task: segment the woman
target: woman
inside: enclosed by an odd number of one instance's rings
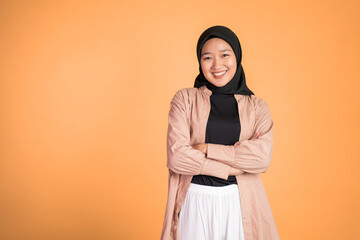
[[[266,172],[271,161],[273,142],[273,123],[267,103],[258,97],[246,86],[245,75],[241,64],[242,54],[240,43],[236,35],[228,28],[221,26],[214,26],[203,32],[198,41],[197,48],[197,54],[200,72],[195,81],[194,88],[185,88],[178,90],[172,99],[170,106],[167,142],[167,166],[169,170],[169,180],[168,197],[161,239],[199,240],[218,239],[245,240],[280,239],[270,206],[259,174]]]

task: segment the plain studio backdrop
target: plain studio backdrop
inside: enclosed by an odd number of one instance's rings
[[[355,0],[335,1],[291,1],[283,0],[261,1],[120,1],[29,1],[1,0],[0,6],[0,240],[72,240],[159,239],[166,207],[168,172],[166,165],[166,141],[167,119],[171,98],[179,88],[192,87],[198,71],[196,55],[196,42],[203,30],[214,25],[226,25],[238,35],[243,49],[243,65],[248,86],[269,104],[274,123],[274,152],[269,170],[262,177],[281,239],[359,239],[360,165],[359,149],[360,121],[360,60],[360,2]]]

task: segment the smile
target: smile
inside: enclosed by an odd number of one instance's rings
[[[228,71],[226,70],[225,70],[221,72],[216,72],[216,73],[214,72],[212,73],[215,77],[219,78],[217,77],[221,77]]]

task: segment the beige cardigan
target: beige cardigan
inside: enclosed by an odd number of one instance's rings
[[[241,131],[239,141],[232,145],[208,144],[208,151],[206,155],[190,146],[192,145],[205,142],[206,125],[210,111],[210,96],[212,92],[205,86],[198,88],[184,88],[177,91],[171,101],[168,120],[167,145],[167,166],[169,170],[167,203],[161,237],[162,240],[178,240],[178,217],[193,175],[204,174],[227,179],[231,168],[240,169],[242,174],[236,175],[240,197],[242,211],[245,240],[277,240],[279,236],[268,199],[259,174],[266,172],[271,161],[273,145],[273,123],[267,103],[263,100],[253,95],[247,95],[233,94],[238,103],[239,115],[241,123]],[[249,140],[256,133],[261,133],[259,137],[253,140]]]

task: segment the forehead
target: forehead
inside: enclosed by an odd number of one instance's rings
[[[206,52],[218,51],[227,49],[232,50],[232,47],[224,40],[220,38],[212,38],[208,40],[204,43],[201,53]]]

